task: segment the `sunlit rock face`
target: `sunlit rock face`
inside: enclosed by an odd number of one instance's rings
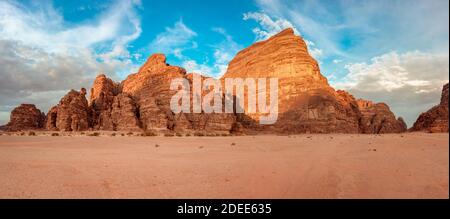
[[[230,63],[227,71],[222,80],[226,78],[278,78],[279,82],[278,91],[279,118],[273,126],[260,127],[256,121],[261,115],[257,113],[247,113],[241,121],[248,128],[266,129],[277,132],[294,133],[328,133],[332,132],[347,133],[365,133],[398,132],[404,131],[402,121],[398,121],[388,108],[376,107],[368,109],[359,107],[358,103],[353,96],[344,91],[336,91],[329,85],[327,80],[321,73],[317,61],[309,54],[306,43],[300,36],[295,36],[293,29],[287,29],[266,40],[257,43],[239,52]],[[367,124],[368,117],[375,117],[388,122],[381,124]],[[365,126],[387,126],[384,128],[369,128]],[[365,124],[360,123],[363,119]],[[247,106],[243,107],[247,110]]]
[[[196,73],[188,73],[182,68],[168,64],[164,54],[152,54],[137,73],[130,74],[126,79],[120,82],[115,82],[103,74],[97,76],[90,91],[89,101],[85,98],[86,90],[77,91],[72,90],[55,106],[48,112],[44,127],[49,130],[73,131],[90,130],[135,131],[157,130],[161,131],[218,133],[222,132],[239,134],[246,133],[388,133],[405,131],[406,126],[401,118],[397,119],[386,104],[356,99],[346,91],[336,90],[330,86],[327,80],[321,73],[318,63],[309,53],[306,43],[300,36],[296,36],[293,30],[288,28],[264,41],[258,42],[239,52],[231,61],[226,72],[217,82],[221,86],[222,112],[224,112],[225,99],[235,99],[240,97],[227,94],[224,86],[227,79],[253,79],[258,88],[257,78],[267,79],[266,84],[267,89],[266,99],[270,106],[270,78],[278,78],[278,92],[276,97],[278,101],[277,118],[275,124],[265,125],[260,124],[262,114],[256,106],[256,112],[248,112],[248,97],[256,97],[248,89],[244,89],[244,105],[234,107],[242,107],[245,112],[217,113],[193,112],[194,85],[197,78],[202,83],[209,78]],[[179,91],[170,89],[173,79],[186,79],[189,89],[190,112],[174,113],[170,106],[171,99]],[[198,95],[201,99],[213,91],[211,87],[203,87]]]
[[[173,79],[182,78],[187,80],[192,91],[192,86],[193,81],[192,74],[187,74],[183,68],[169,65],[166,61],[166,57],[161,54],[153,54],[136,74],[132,74],[120,84],[121,88],[121,92],[128,94],[135,100],[138,110],[139,119],[142,129],[146,130],[150,129],[155,130],[170,130],[178,132],[199,131],[205,131],[230,132],[235,119],[233,114],[226,114],[219,113],[207,114],[203,112],[197,113],[185,112],[177,113],[173,113],[170,107],[170,101],[172,97],[178,90],[170,90],[170,85]],[[201,81],[206,78],[202,76],[199,76]],[[192,92],[190,93],[190,100],[192,103]],[[202,95],[209,91],[206,90],[202,92]]]

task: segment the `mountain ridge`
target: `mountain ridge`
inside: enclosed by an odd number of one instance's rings
[[[44,128],[48,130],[73,131],[94,130],[129,131],[144,131],[153,130],[167,132],[210,132],[239,134],[260,132],[265,133],[395,133],[407,131],[402,118],[397,119],[386,104],[372,104],[367,108],[346,91],[336,90],[329,85],[327,78],[321,74],[319,64],[309,53],[306,43],[300,36],[296,36],[293,30],[288,28],[264,41],[258,42],[238,52],[228,65],[227,71],[220,80],[227,78],[264,78],[277,77],[279,81],[279,119],[274,125],[259,125],[257,115],[249,113],[173,113],[170,109],[170,98],[177,92],[170,89],[170,81],[175,78],[186,78],[192,86],[192,73],[187,73],[184,68],[169,65],[164,54],[152,54],[137,73],[130,74],[122,82],[115,82],[102,74],[97,76],[90,91],[89,102],[85,97],[86,91],[83,87],[79,92],[72,90],[55,106],[47,114]],[[11,121],[8,125],[10,130],[22,126]],[[203,90],[202,97],[206,94],[208,90]],[[32,129],[42,127],[24,127]],[[201,76],[202,81],[208,77]]]

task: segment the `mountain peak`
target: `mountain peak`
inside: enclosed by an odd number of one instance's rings
[[[294,32],[293,28],[289,27],[274,35],[271,37],[276,37],[288,35],[295,35]]]
[[[160,68],[168,65],[166,62],[166,57],[164,54],[160,53],[156,53],[154,54],[153,54],[149,57],[144,65],[139,69],[139,73],[149,70],[151,71],[156,68]]]

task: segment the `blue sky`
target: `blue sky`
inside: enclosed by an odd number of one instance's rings
[[[229,0],[223,1],[187,0],[108,0],[104,1],[88,0],[69,1],[57,0],[24,1],[2,0],[0,7],[0,124],[8,120],[10,110],[22,102],[36,103],[44,112],[71,88],[90,87],[93,79],[98,72],[102,72],[117,80],[122,80],[130,73],[135,72],[150,54],[157,52],[166,53],[169,64],[183,66],[190,72],[198,72],[218,77],[225,72],[227,64],[238,51],[259,40],[263,40],[287,27],[291,27],[306,40],[311,54],[319,61],[322,73],[327,77],[332,86],[350,91],[355,97],[387,103],[396,114],[405,118],[410,126],[419,114],[438,102],[442,85],[448,81],[449,65],[448,61],[449,47],[449,2],[445,0],[383,0],[377,1],[365,0]]]

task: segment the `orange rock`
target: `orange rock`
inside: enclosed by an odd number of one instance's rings
[[[42,128],[45,120],[45,115],[33,104],[21,104],[21,105],[13,109],[10,116],[10,122],[6,126],[6,130],[11,131],[15,131],[30,130]]]
[[[253,114],[247,113],[243,116],[238,116],[238,121],[248,128],[253,129],[268,129],[273,132],[300,133],[329,133],[333,132],[346,133],[357,133],[400,132],[405,130],[402,123],[396,120],[389,108],[378,106],[373,109],[359,108],[357,103],[353,96],[343,91],[336,91],[329,85],[327,80],[321,73],[317,61],[309,54],[306,43],[301,37],[295,35],[292,29],[288,28],[266,40],[257,43],[239,52],[230,63],[226,73],[222,78],[247,78],[274,77],[279,79],[278,95],[279,109],[279,117],[277,122],[272,126],[258,127],[258,113]],[[377,129],[364,128],[360,123],[361,116],[365,115],[369,118],[369,114],[378,118],[384,122],[386,117],[390,121],[376,126],[384,127]]]
[[[383,133],[396,133],[405,132],[407,129],[406,124],[400,116],[397,120],[394,114],[390,110],[388,106],[384,103],[374,103],[371,101],[360,99],[357,101],[359,109],[361,112],[360,124],[360,128],[362,133],[374,133],[378,134]]]
[[[47,115],[46,122],[46,128],[50,130],[71,131],[79,131],[88,130],[90,126],[90,113],[91,111],[88,105],[88,102],[85,96],[87,91],[83,88],[79,91],[72,90],[61,99],[58,105],[52,108]]]
[[[89,129],[100,130],[157,130],[183,132],[233,132],[239,134],[247,132],[286,133],[377,133],[400,132],[405,131],[405,124],[401,118],[397,119],[386,104],[374,104],[368,101],[357,100],[350,94],[344,91],[335,91],[321,73],[318,63],[309,53],[305,41],[299,36],[294,35],[293,30],[289,28],[264,41],[258,42],[239,52],[229,65],[226,74],[220,79],[222,84],[226,78],[278,78],[278,97],[279,113],[277,122],[272,125],[259,125],[259,113],[248,113],[244,106],[245,113],[191,113],[173,113],[170,108],[170,100],[177,91],[169,89],[172,79],[183,78],[188,80],[192,89],[194,74],[187,74],[183,68],[169,65],[164,54],[152,54],[137,73],[131,74],[118,84],[104,75],[97,76],[92,87],[89,105],[85,97],[85,89],[79,92],[71,90],[48,114],[45,127],[50,130],[76,131]],[[205,96],[208,90],[202,90],[201,97]],[[202,81],[208,77],[200,76]],[[247,91],[243,98],[249,97]],[[193,97],[191,92],[190,101]]]

